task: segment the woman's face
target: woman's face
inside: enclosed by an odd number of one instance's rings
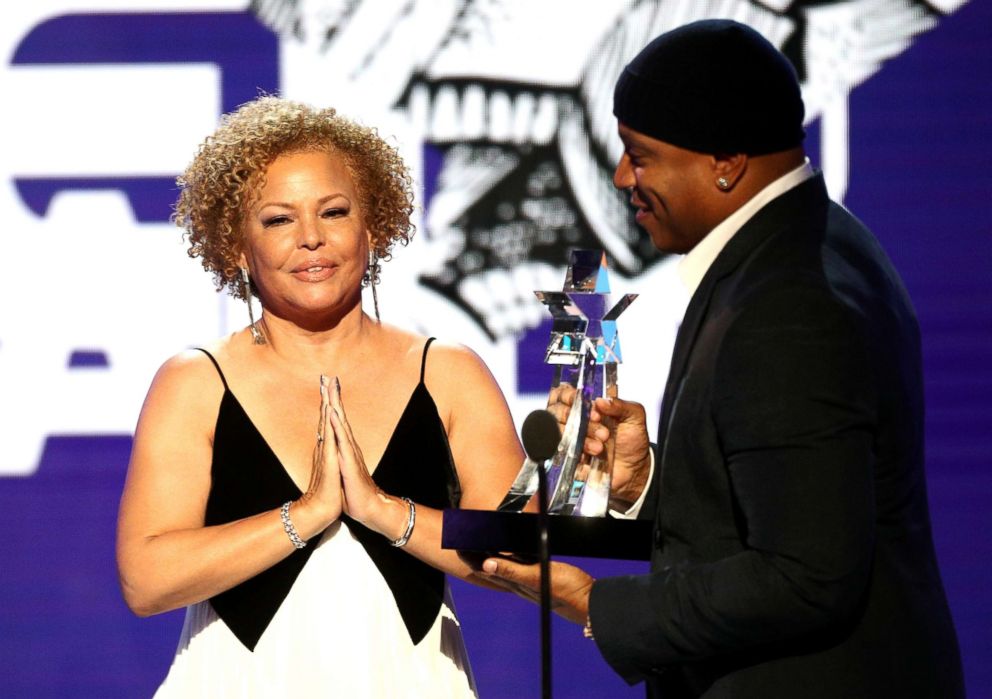
[[[299,319],[304,325],[326,314],[345,312],[361,300],[361,279],[367,266],[369,239],[355,186],[343,160],[331,152],[302,152],[278,156],[265,171],[265,183],[244,222],[245,245],[241,264],[246,264],[265,308],[281,317]]]

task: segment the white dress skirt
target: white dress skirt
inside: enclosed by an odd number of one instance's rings
[[[165,680],[155,695],[155,699],[229,698],[319,697],[412,699],[478,697],[447,583],[439,615],[424,639],[414,646],[388,585],[365,550],[345,524],[338,522],[326,531],[253,651],[243,646],[207,601],[188,606],[176,656]]]

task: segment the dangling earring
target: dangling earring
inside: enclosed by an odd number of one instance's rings
[[[369,256],[368,265],[362,279],[362,286],[367,287],[371,286],[376,321],[381,322],[379,311],[376,286],[380,281],[379,276],[380,272],[378,252],[372,247],[369,252]]]
[[[724,177],[717,177],[716,183],[719,189],[723,190],[727,190],[730,186],[730,182]]]
[[[253,345],[262,345],[267,344],[266,338],[262,332],[257,326],[254,318],[251,297],[251,290],[249,273],[246,267],[241,267],[241,280],[244,297],[247,305],[250,322],[249,328],[252,336]]]

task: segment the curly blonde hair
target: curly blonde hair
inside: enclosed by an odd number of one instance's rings
[[[245,300],[249,292],[240,281],[238,260],[245,244],[241,226],[263,183],[265,170],[279,155],[317,150],[341,155],[355,185],[375,251],[381,260],[388,260],[395,242],[407,243],[414,232],[409,218],[414,208],[411,180],[406,166],[395,148],[384,141],[373,128],[364,127],[338,115],[334,109],[317,109],[305,104],[272,96],[263,96],[222,117],[219,127],[200,146],[191,164],[177,180],[181,192],[171,218],[188,236],[190,257],[200,257],[204,268],[214,275],[218,291],[226,288],[231,295]]]

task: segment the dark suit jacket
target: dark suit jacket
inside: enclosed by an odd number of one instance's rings
[[[963,690],[958,648],[932,545],[923,464],[923,403],[919,329],[905,288],[875,239],[849,212],[829,200],[819,175],[766,204],[731,240],[702,279],[678,333],[658,431],[658,467],[641,515],[655,518],[655,544],[651,574],[598,580],[589,601],[593,633],[604,657],[630,683],[647,680],[650,697],[788,697],[846,699],[861,697],[961,697]]]

